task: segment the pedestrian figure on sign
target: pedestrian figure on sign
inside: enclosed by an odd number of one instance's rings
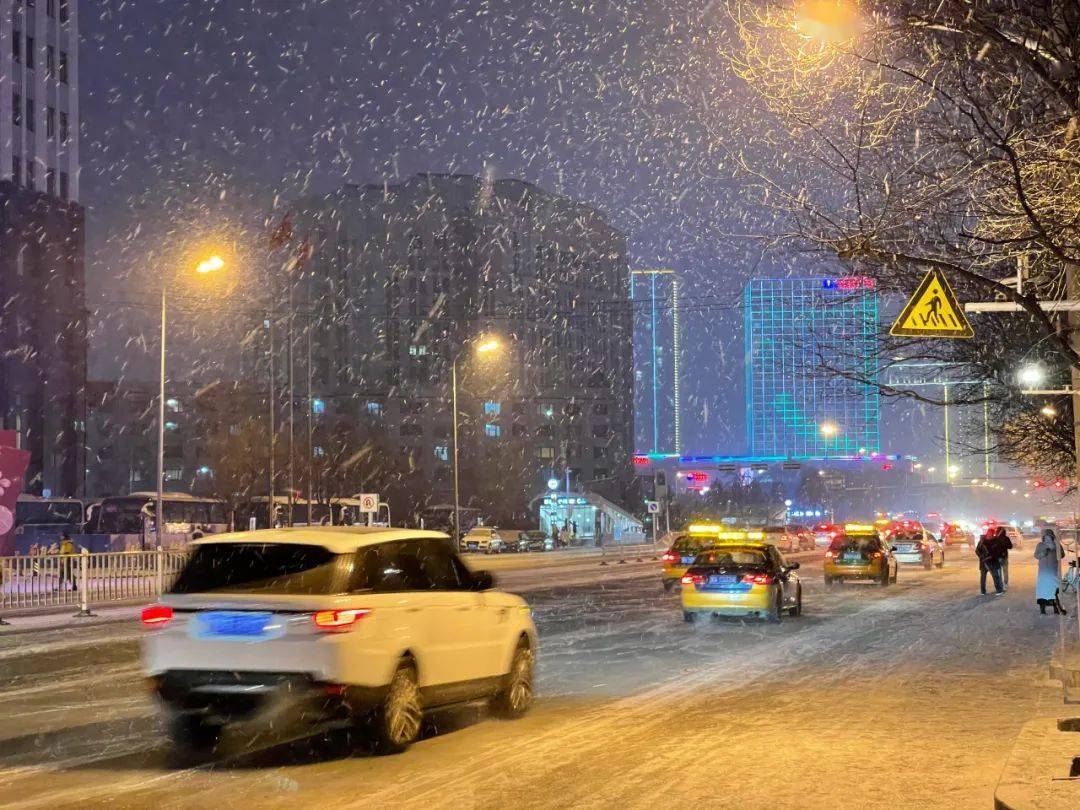
[[[996,539],[996,531],[990,530],[981,536],[975,550],[980,564],[980,592],[986,596],[986,579],[988,572],[992,577],[997,595],[1002,595],[1004,591],[1001,578],[1000,558],[998,554],[999,545]]]
[[[66,582],[70,585],[70,590],[76,590],[76,586],[72,574],[72,557],[75,553],[75,547],[66,528],[62,533],[58,549],[58,554],[61,555],[58,588],[63,590]]]
[[[923,319],[923,326],[930,324],[937,325],[941,319],[940,310],[942,304],[942,300],[936,291],[928,302],[928,314]]]
[[[1009,550],[1013,548],[1012,542],[1009,538],[1004,527],[1000,525],[996,531],[996,539],[999,549],[1003,587],[1007,592],[1009,585]]]
[[[1047,606],[1052,607],[1054,614],[1067,614],[1059,599],[1059,589],[1061,578],[1060,563],[1066,553],[1052,530],[1047,529],[1042,532],[1042,537],[1034,552],[1034,556],[1038,562],[1038,570],[1036,584],[1036,598],[1041,614],[1045,615]]]

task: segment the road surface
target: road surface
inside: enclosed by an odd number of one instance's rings
[[[522,721],[495,721],[473,706],[437,715],[426,738],[401,757],[376,757],[337,738],[274,747],[195,769],[173,769],[151,700],[141,685],[137,651],[141,628],[125,623],[0,637],[0,800],[3,807],[423,807],[602,807],[945,808],[990,807],[998,774],[1023,721],[1062,712],[1060,687],[1045,676],[1059,624],[1033,607],[1034,566],[1021,551],[1014,556],[1012,590],[1003,598],[979,596],[973,559],[953,554],[943,571],[902,568],[897,586],[854,585],[825,590],[817,558],[803,562],[805,616],[775,625],[730,620],[686,626],[676,596],[662,592],[654,563],[600,568],[594,560],[556,569],[506,571],[501,580],[533,603],[541,639],[537,705]]]

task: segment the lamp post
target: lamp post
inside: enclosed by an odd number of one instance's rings
[[[458,363],[469,348],[469,341],[453,358],[451,379],[452,409],[453,500],[454,504],[454,544],[456,548],[460,540],[460,514],[458,433],[459,429],[457,398],[457,371]],[[493,338],[487,338],[478,343],[475,347],[476,354],[484,354],[499,348],[500,344],[498,340]]]
[[[155,522],[155,538],[157,547],[161,547],[164,523],[163,505],[164,483],[164,438],[166,363],[167,290],[167,286],[163,278],[161,292],[159,385],[157,472],[157,480]],[[197,274],[205,276],[222,270],[225,266],[224,260],[219,255],[213,255],[196,264],[195,270]]]

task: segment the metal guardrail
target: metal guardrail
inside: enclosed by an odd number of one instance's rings
[[[78,554],[58,555],[27,555],[0,557],[0,610],[73,606],[80,608],[78,615],[90,615],[90,606],[132,599],[156,597],[161,594],[177,575],[187,557],[188,551],[177,549],[138,551],[91,553],[85,550]]]
[[[624,564],[629,560],[641,562],[647,559],[659,560],[659,555],[664,549],[664,545],[647,543],[632,545],[612,544],[601,546],[601,560],[599,564],[603,566],[608,565],[610,560],[614,560],[619,564]]]

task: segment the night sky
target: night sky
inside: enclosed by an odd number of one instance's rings
[[[490,166],[499,177],[521,177],[593,204],[629,236],[632,266],[670,266],[684,276],[684,362],[696,372],[685,379],[684,446],[692,451],[744,452],[740,294],[745,281],[754,272],[824,274],[836,271],[813,257],[766,251],[758,237],[769,229],[734,178],[725,154],[753,147],[760,121],[745,89],[730,75],[720,51],[729,46],[722,3],[706,0],[438,0],[410,3],[399,0],[84,0],[82,15],[83,190],[89,213],[88,287],[91,304],[99,307],[91,369],[96,377],[155,378],[154,290],[180,245],[210,227],[230,229],[257,240],[263,221],[301,193],[431,171],[480,172]],[[178,344],[194,333],[198,338],[173,366],[175,376],[214,376],[215,325],[223,321],[220,302],[211,310],[177,313]]]

